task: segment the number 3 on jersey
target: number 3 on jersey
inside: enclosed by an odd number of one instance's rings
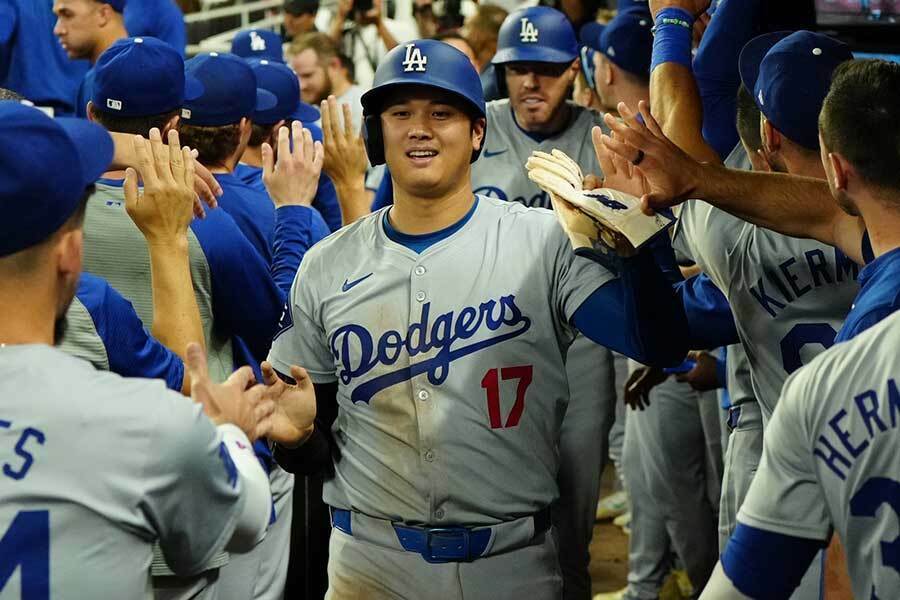
[[[17,568],[20,568],[21,592],[21,600],[48,600],[50,596],[49,573],[49,513],[46,509],[39,511],[21,511],[16,514],[0,539],[0,593],[10,581]]]
[[[524,366],[506,367],[500,369],[494,368],[487,371],[482,380],[481,385],[486,391],[488,414],[491,428],[496,429],[517,427],[525,408],[525,394],[533,379],[533,364]],[[500,385],[500,378],[504,381],[518,379],[515,402],[504,425],[501,418]]]

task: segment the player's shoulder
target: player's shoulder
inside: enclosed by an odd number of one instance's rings
[[[517,235],[526,236],[532,236],[536,233],[550,234],[560,230],[556,217],[552,210],[540,207],[527,207],[518,202],[507,201],[487,196],[477,195],[479,205],[476,214],[481,213],[478,218],[483,221],[488,220],[494,220],[498,225],[517,232]]]
[[[568,99],[566,102],[573,113],[573,125],[572,129],[576,130],[585,125],[596,125],[601,127],[604,131],[608,131],[608,128],[603,120],[603,114],[599,112],[582,106]],[[591,139],[588,134],[588,139]]]
[[[355,262],[361,257],[357,253],[365,249],[374,248],[383,213],[391,207],[385,207],[369,214],[348,225],[344,226],[315,243],[305,254],[300,268],[305,271],[320,266],[324,261],[338,264],[346,258]]]
[[[502,99],[492,100],[486,104],[486,115],[489,129],[492,124],[499,124],[511,118],[511,108],[509,98],[504,98]]]

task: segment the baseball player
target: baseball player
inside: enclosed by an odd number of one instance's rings
[[[858,269],[844,254],[820,243],[784,237],[736,219],[706,203],[686,203],[680,216],[678,236],[701,267],[727,296],[750,363],[753,386],[765,422],[771,414],[785,378],[816,353],[831,345],[857,290]],[[767,161],[777,170],[820,178],[825,175],[818,157],[817,114],[835,66],[852,57],[845,45],[819,34],[797,32],[789,36],[783,33],[760,35],[745,46],[740,56],[740,74],[746,89],[751,90],[761,112]],[[658,24],[663,18],[663,38],[673,40],[669,46],[660,42],[654,49],[654,70],[650,86],[655,111],[666,117],[664,126],[681,144],[706,160],[717,161],[716,153],[702,139],[697,116],[699,104],[696,94],[674,93],[673,89],[695,89],[689,75],[690,39],[682,31],[693,22],[693,14],[681,8],[667,8],[654,14]],[[818,596],[819,577],[813,568],[799,594]],[[782,78],[785,67],[799,75]],[[611,123],[614,130],[623,131],[622,125]],[[810,90],[815,90],[815,102],[811,101]],[[657,48],[679,49],[657,52]]]
[[[263,180],[263,161],[262,144],[267,143],[277,151],[277,133],[281,126],[297,121],[302,122],[303,128],[309,130],[314,141],[323,141],[323,131],[314,123],[320,119],[319,112],[313,107],[300,101],[297,77],[286,65],[262,59],[247,61],[256,76],[258,87],[272,93],[276,98],[277,104],[273,108],[252,114],[251,133],[246,149],[234,169],[234,176],[261,192],[266,192]],[[334,184],[327,175],[321,174],[312,205],[328,226],[328,233],[338,230],[342,223],[341,207],[338,202]]]
[[[92,95],[92,89],[95,75],[94,66],[101,56],[115,41],[128,36],[122,13],[126,0],[53,0],[53,11],[57,18],[53,31],[70,60],[87,59],[91,66],[80,83],[74,100],[75,114],[80,117],[87,118],[86,106]]]
[[[188,242],[193,288],[200,311],[212,379],[222,381],[237,363],[254,364],[266,353],[283,307],[284,295],[308,240],[301,233],[307,220],[309,184],[315,184],[314,172],[301,169],[302,162],[297,167],[304,176],[288,178],[288,184],[271,193],[276,204],[274,254],[270,267],[224,209],[208,210],[205,218],[191,221]],[[154,38],[128,38],[115,43],[98,61],[93,97],[89,106],[90,118],[114,131],[144,134],[149,125],[166,131],[178,125],[184,103],[204,97],[198,79],[185,75],[184,64],[176,50]],[[111,171],[96,184],[97,191],[89,198],[85,222],[85,264],[88,271],[104,277],[133,304],[145,325],[152,321],[146,242],[123,210],[122,171]],[[154,565],[156,594],[163,596],[175,596],[204,590],[213,595],[217,569],[227,561],[227,555],[214,556],[207,563],[208,569],[187,583],[183,577],[172,577],[159,554]],[[230,119],[250,115],[256,107],[256,93],[238,99],[222,94],[218,116]],[[290,151],[281,153],[280,161],[293,157]],[[197,107],[201,119],[206,105]]]
[[[145,36],[154,37],[169,44],[184,56],[187,42],[187,37],[184,16],[178,3],[171,0],[126,0],[123,13],[124,25],[130,36],[134,37]]]
[[[553,214],[471,193],[470,162],[478,158],[485,129],[485,109],[478,75],[464,54],[441,42],[421,39],[392,50],[378,68],[375,87],[363,97],[369,157],[376,165],[386,160],[395,182],[394,206],[363,218],[313,247],[305,256],[293,288],[285,326],[274,342],[268,361],[283,374],[290,364],[305,364],[319,394],[336,393],[334,476],[326,481],[324,497],[332,509],[328,597],[504,598],[561,596],[562,586],[548,508],[556,497],[557,441],[569,395],[564,356],[577,328],[595,341],[650,362],[678,363],[684,354],[675,332],[657,330],[683,326],[683,315],[667,314],[670,287],[646,253],[625,261],[619,281],[592,261],[575,257]],[[320,428],[276,446],[276,459],[288,468],[328,442]],[[620,318],[597,319],[598,311],[623,310],[622,297],[632,294],[639,298],[654,298],[653,314],[639,301]],[[615,294],[616,300],[595,303],[606,294]],[[643,318],[654,320],[652,332]]]
[[[49,3],[16,0],[0,3],[0,22],[5,23],[0,33],[0,88],[12,90],[29,99],[38,106],[52,108],[57,115],[71,115],[74,111],[74,101],[77,89],[88,68],[86,61],[71,62],[52,32],[56,18]]]
[[[161,382],[122,378],[96,369],[51,347],[58,332],[55,326],[71,301],[80,272],[85,189],[106,169],[113,152],[110,138],[101,128],[83,121],[53,121],[36,109],[5,101],[0,107],[0,204],[4,213],[0,260],[0,364],[4,390],[0,397],[0,458],[4,465],[0,501],[0,598],[101,597],[150,598],[151,543],[158,541],[171,565],[180,572],[190,573],[220,549],[252,547],[264,534],[270,507],[267,479],[249,448],[267,412],[260,386],[244,391],[253,378],[249,368],[235,373],[224,386],[210,383],[202,350],[195,344],[187,354],[197,404],[165,389]],[[137,175],[129,172],[130,203],[135,203]],[[184,174],[183,169],[163,161],[172,178]],[[54,377],[46,377],[46,365],[52,365]],[[33,170],[36,162],[46,168],[38,174]],[[73,424],[77,424],[77,439],[72,438]]]

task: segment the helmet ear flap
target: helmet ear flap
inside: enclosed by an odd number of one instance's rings
[[[383,138],[381,128],[380,114],[364,116],[362,132],[365,145],[370,165],[375,166],[385,163],[385,158]]]

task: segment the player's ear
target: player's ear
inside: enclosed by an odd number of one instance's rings
[[[162,129],[161,134],[163,139],[167,138],[168,131],[173,130],[177,131],[180,124],[180,115],[175,114],[165,123]]]
[[[95,106],[93,102],[89,100],[86,106],[86,115],[88,120],[92,122],[96,122],[95,112]]]
[[[832,175],[832,183],[835,190],[846,191],[848,187],[848,182],[849,178],[855,175],[855,171],[850,163],[840,154],[836,152],[829,152],[827,158],[830,163]]]
[[[481,149],[484,139],[486,123],[486,119],[482,118],[479,118],[472,121],[472,140],[473,150],[477,150]]]
[[[762,137],[763,147],[767,153],[774,153],[781,149],[781,134],[772,124],[768,119],[763,116],[761,116]]]

